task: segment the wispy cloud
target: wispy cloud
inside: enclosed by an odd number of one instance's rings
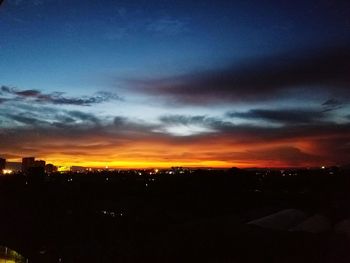
[[[7,128],[16,129],[20,127],[27,128],[29,127],[41,129],[49,129],[54,127],[59,128],[67,128],[75,126],[87,127],[98,126],[106,121],[104,117],[98,117],[91,113],[75,110],[72,111],[58,108],[44,107],[33,106],[23,105],[17,105],[16,107],[12,107],[4,109],[0,112],[0,120],[4,123],[2,128]]]
[[[9,95],[12,97],[6,98],[1,99],[14,100],[22,100],[33,101],[37,103],[41,103],[61,105],[68,105],[87,106],[91,106],[92,104],[96,104],[113,100],[123,100],[115,94],[106,92],[98,92],[93,96],[71,97],[67,97],[63,92],[44,93],[38,90],[21,90],[13,88],[6,86],[1,86],[1,91],[3,95]]]
[[[325,101],[322,105],[324,109],[322,110],[326,112],[328,111],[332,111],[340,109],[344,106],[344,103],[342,101],[335,99],[329,99]]]

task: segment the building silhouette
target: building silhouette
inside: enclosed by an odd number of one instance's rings
[[[29,169],[34,166],[35,162],[35,157],[26,157],[22,158],[22,173],[28,173]]]
[[[58,170],[57,166],[54,165],[50,163],[48,164],[46,164],[45,167],[45,172],[48,173],[48,174],[57,172]]]
[[[57,167],[52,164],[48,164],[43,160],[35,160],[35,157],[26,157],[22,158],[22,163],[21,165],[22,169],[22,173],[28,176],[38,176],[45,175],[45,172],[50,173],[57,172]]]
[[[45,169],[46,162],[43,160],[35,160],[33,166],[34,167],[44,168]]]
[[[34,160],[34,162],[28,169],[26,173],[29,176],[34,177],[43,177],[45,174],[45,168],[46,162],[43,160]]]
[[[2,173],[6,166],[6,159],[2,158],[0,158],[0,173]]]

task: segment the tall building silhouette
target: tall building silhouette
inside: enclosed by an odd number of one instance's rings
[[[5,169],[6,165],[6,159],[2,158],[0,158],[0,172],[1,174],[4,169]]]
[[[24,157],[26,158],[22,158],[22,173],[27,173],[31,167],[33,167],[35,163],[35,157]]]

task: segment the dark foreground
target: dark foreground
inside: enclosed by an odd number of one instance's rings
[[[347,233],[350,234],[350,222],[344,220],[350,218],[350,174],[346,171],[299,171],[297,175],[287,171],[285,175],[252,171],[228,170],[230,171],[196,171],[179,175],[139,175],[127,173],[103,173],[84,175],[59,175],[42,178],[18,176],[0,177],[0,245],[16,250],[31,262],[246,262],[350,262],[350,247]]]

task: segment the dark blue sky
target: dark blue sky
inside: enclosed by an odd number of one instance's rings
[[[312,128],[316,125],[347,125],[349,110],[347,95],[349,85],[348,66],[350,35],[350,1],[151,1],[5,0],[0,9],[0,106],[3,110],[0,116],[0,124],[6,132],[19,130],[58,133],[59,126],[69,126],[72,132],[62,139],[70,140],[75,132],[74,128],[92,129],[86,140],[95,140],[96,129],[106,131],[121,120],[130,124],[125,130],[136,132],[144,131],[142,136],[167,137],[165,144],[172,144],[177,137],[215,135],[232,139],[222,144],[239,144],[241,150],[229,157],[228,149],[221,150],[221,146],[213,150],[213,159],[226,165],[253,148],[241,145],[240,141],[255,141],[250,138],[234,138],[226,133],[227,125],[234,126],[234,131],[252,126],[256,128],[255,137],[264,136],[258,128],[286,128],[300,126]],[[269,150],[286,149],[295,155],[315,153],[314,142],[292,140],[282,143],[280,135],[276,135],[276,140],[267,146]],[[71,152],[59,157],[53,152],[46,152],[33,146],[27,146],[36,153],[49,158],[60,158],[64,163]],[[184,162],[179,156],[189,151],[189,145],[183,142],[183,148],[176,149],[180,155],[169,160]],[[113,138],[118,134],[106,141],[110,150],[119,148]],[[4,146],[4,154],[17,158],[21,152],[13,153]],[[204,153],[205,157],[192,160],[189,164],[212,160]],[[342,133],[347,126],[340,131],[342,144],[349,139]],[[312,162],[321,161],[321,157],[309,158]],[[154,161],[162,162],[160,152]],[[141,145],[136,152],[147,152]],[[261,156],[249,163],[258,163]],[[219,122],[225,123],[226,127],[220,126]],[[17,139],[11,136],[8,141]],[[96,145],[104,144],[97,140]]]
[[[4,84],[36,88],[71,89],[70,85],[80,88],[93,85],[87,78],[110,73],[122,76],[174,74],[205,68],[213,68],[239,62],[246,59],[310,47],[316,47],[349,41],[350,22],[348,14],[349,4],[344,1],[257,1],[198,1],[135,1],[94,1],[6,0],[0,12],[1,56],[2,80]]]

